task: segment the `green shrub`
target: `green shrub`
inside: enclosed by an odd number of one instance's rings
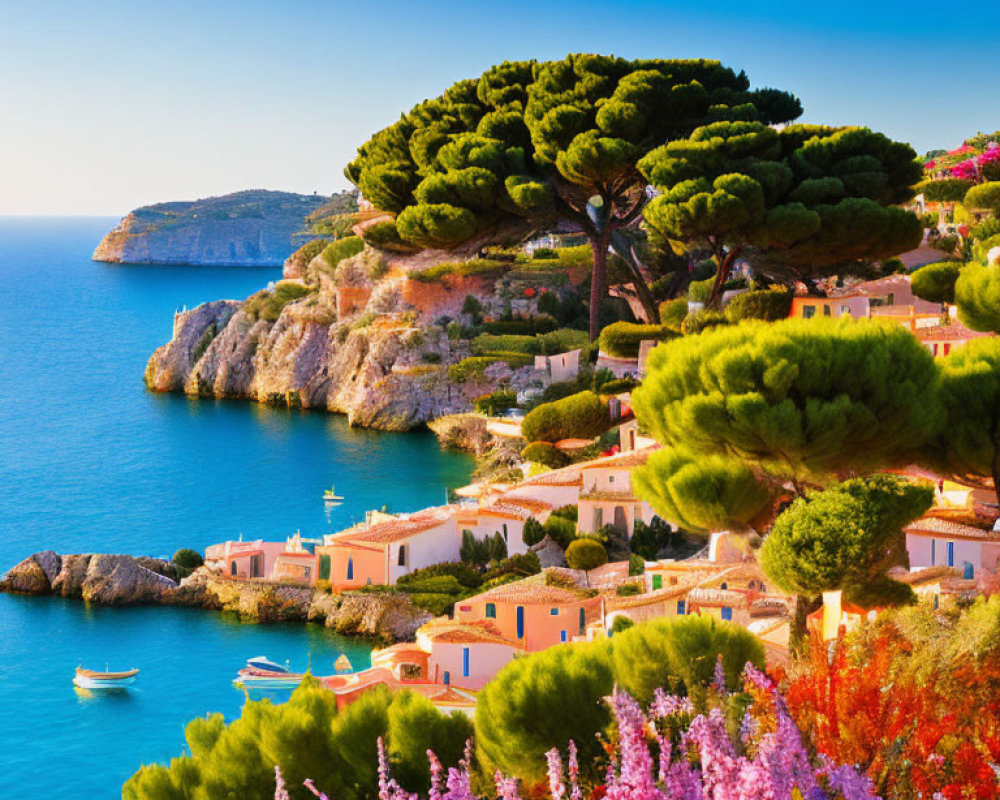
[[[654,690],[660,686],[682,691],[697,698],[712,681],[717,658],[721,655],[728,688],[732,691],[740,686],[743,669],[748,661],[762,668],[765,662],[763,646],[753,634],[738,625],[719,621],[707,616],[690,615],[674,618],[653,620],[639,625],[616,638],[613,650],[613,668],[616,681],[639,702],[644,705],[652,701]]]
[[[608,555],[604,545],[595,539],[586,537],[581,537],[570,543],[565,552],[565,557],[570,568],[587,571],[608,563]]]
[[[547,316],[537,316],[524,319],[500,320],[481,324],[482,332],[496,334],[509,334],[532,335],[551,332],[557,329],[557,320]]]
[[[544,527],[547,534],[561,547],[565,550],[576,538],[577,522],[552,514],[545,522]]]
[[[466,277],[478,276],[483,277],[498,276],[508,270],[510,266],[509,262],[486,259],[472,259],[467,261],[442,263],[421,271],[410,273],[409,277],[414,280],[425,283],[435,282],[451,275]]]
[[[632,378],[622,378],[608,381],[601,384],[599,391],[604,395],[613,395],[628,392],[640,385],[640,381]]]
[[[616,595],[621,597],[636,596],[641,593],[641,587],[635,583],[625,583],[623,584],[619,584],[616,588]]]
[[[578,506],[574,505],[566,505],[568,506],[563,506],[553,511],[552,516],[568,520],[574,523],[574,524],[578,522],[579,512]]]
[[[313,290],[296,282],[284,281],[277,284],[273,292],[263,291],[251,296],[244,304],[243,309],[251,321],[263,320],[272,322],[277,320],[285,306],[310,294]]]
[[[958,178],[945,178],[926,181],[918,185],[917,190],[922,192],[926,201],[931,202],[962,202],[969,188],[973,185],[972,181]]]
[[[181,548],[174,553],[172,560],[172,564],[176,567],[179,577],[183,578],[190,574],[203,565],[204,561],[202,556],[199,552],[189,548]]]
[[[540,344],[540,353],[547,355],[553,355],[587,347],[589,343],[589,335],[584,331],[567,328],[561,328],[547,333],[540,333],[536,337]],[[584,356],[581,352],[581,363]]]
[[[635,623],[629,618],[625,616],[619,616],[614,619],[611,630],[612,635],[621,633],[635,626]],[[630,588],[638,588],[633,585],[625,585],[617,588],[621,589]]]
[[[688,297],[691,302],[706,303],[710,297],[715,278],[714,275],[703,280],[693,281],[689,284]]]
[[[492,364],[500,362],[506,363],[511,369],[515,369],[533,364],[533,357],[525,354],[515,353],[494,353],[488,356],[470,356],[448,367],[448,378],[455,383],[477,382],[485,380],[485,369]]]
[[[925,265],[912,272],[911,283],[912,292],[917,296],[930,302],[945,303],[953,303],[955,286],[962,265],[955,261],[946,261]]]
[[[435,593],[429,592],[415,591],[409,595],[412,604],[426,611],[436,617],[448,614],[453,610],[454,603],[459,599],[457,595],[449,593]]]
[[[791,310],[793,295],[786,287],[773,287],[768,289],[752,290],[742,293],[732,298],[725,307],[725,316],[729,321],[736,322],[747,319],[757,319],[772,321],[787,318]]]
[[[698,312],[688,315],[682,326],[682,333],[685,335],[695,335],[707,329],[730,324],[730,321],[724,313],[708,310],[703,310]]]
[[[517,403],[517,397],[515,392],[511,390],[498,390],[493,392],[479,396],[474,401],[474,409],[478,412],[492,416],[515,407]]]
[[[488,582],[496,580],[501,577],[512,576],[516,579],[541,573],[541,564],[536,553],[522,553],[505,558],[497,562],[484,574],[484,590]]]
[[[584,391],[556,401],[538,406],[527,414],[522,424],[522,434],[528,442],[545,441],[552,443],[569,438],[594,438],[610,428],[611,422],[606,402],[593,392]]]
[[[471,589],[478,588],[482,583],[482,577],[480,573],[461,562],[446,562],[415,570],[398,578],[397,586],[404,587],[440,576],[447,576],[455,578],[461,586]]]
[[[502,351],[529,354],[537,354],[541,352],[541,342],[538,337],[527,335],[506,334],[506,335],[482,334],[472,339],[471,348],[474,355],[482,355]]]
[[[643,558],[639,555],[632,553],[629,557],[629,576],[640,576],[644,574],[645,570],[645,563]]]
[[[661,324],[674,331],[679,333],[684,319],[688,314],[689,310],[688,305],[688,301],[686,297],[680,297],[662,302],[659,307],[659,316]]]
[[[931,246],[945,253],[950,254],[954,253],[959,243],[959,238],[957,234],[950,234],[939,237],[937,240],[930,240]]]
[[[582,244],[577,246],[556,248],[556,256],[560,263],[568,267],[592,267],[593,263],[593,251],[590,244]]]
[[[666,325],[648,325],[625,322],[616,322],[604,328],[599,335],[600,350],[610,356],[620,358],[638,358],[641,342],[645,340],[665,341],[673,338],[678,334]]]
[[[542,541],[546,534],[545,529],[539,521],[533,517],[529,517],[525,522],[522,532],[522,539],[525,544],[530,547]]]
[[[377,249],[391,252],[408,253],[413,252],[416,248],[402,239],[399,234],[398,229],[394,220],[383,220],[372,225],[363,231],[363,238],[366,243]]]
[[[554,248],[545,247],[540,247],[535,249],[531,257],[536,260],[555,259],[559,256],[557,252]]]
[[[551,468],[556,469],[565,466],[569,463],[569,457],[553,445],[547,442],[538,441],[527,445],[521,452],[521,458],[525,461],[539,463]]]
[[[343,260],[358,254],[364,249],[364,240],[357,236],[350,236],[332,242],[326,246],[322,252],[322,259],[331,267],[336,267]]]

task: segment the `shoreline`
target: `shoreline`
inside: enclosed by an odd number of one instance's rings
[[[331,593],[298,583],[257,580],[236,580],[201,567],[180,581],[163,574],[174,566],[163,560],[104,554],[75,554],[60,556],[52,551],[41,551],[26,558],[0,578],[0,592],[28,596],[61,596],[107,607],[174,606],[235,613],[245,622],[303,622],[320,624],[339,635],[384,643],[412,641],[418,628],[432,617],[429,613],[414,606],[405,594],[349,591],[341,593]]]

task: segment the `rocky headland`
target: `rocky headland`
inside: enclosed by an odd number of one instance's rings
[[[306,225],[306,217],[321,208],[331,198],[265,190],[249,190],[223,196],[191,201],[166,202],[139,208],[124,217],[117,227],[106,235],[93,254],[93,260],[116,263],[153,264],[185,264],[215,266],[280,266],[300,243],[297,238]]]
[[[416,630],[432,616],[413,604],[405,594],[356,592],[330,593],[299,584],[262,581],[238,581],[203,568],[182,579],[172,563],[160,559],[104,554],[60,555],[52,551],[43,551],[29,556],[9,571],[0,582],[0,591],[39,595],[56,595],[108,606],[148,605],[174,605],[239,613],[244,620],[257,622],[310,621],[321,623],[340,634],[361,636],[387,641],[413,640]]]
[[[331,256],[326,242],[306,244],[285,263],[286,280],[244,300],[218,300],[175,315],[171,340],[154,352],[145,370],[145,382],[150,390],[220,398],[240,398],[276,405],[327,410],[347,414],[351,425],[392,430],[411,429],[443,415],[472,411],[474,398],[504,383],[516,391],[545,386],[546,377],[529,365],[506,363],[502,360],[458,373],[450,369],[474,354],[466,332],[475,320],[538,316],[541,295],[571,292],[589,273],[589,267],[552,272],[508,263],[481,262],[454,251],[424,251],[416,255],[385,252],[368,247],[345,258]]]

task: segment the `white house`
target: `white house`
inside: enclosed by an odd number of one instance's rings
[[[904,529],[911,570],[940,566],[959,568],[966,578],[978,578],[985,572],[996,576],[1000,559],[1000,532],[971,526],[935,517],[924,517],[913,522]]]
[[[579,511],[578,528],[581,534],[593,534],[599,532],[604,525],[613,525],[630,536],[636,520],[640,519],[648,524],[655,514],[651,506],[634,495],[630,477],[632,468],[643,465],[654,447],[616,455],[583,465],[581,469],[582,484],[578,504]]]
[[[579,369],[580,349],[553,355],[535,355],[534,366],[536,371],[546,372],[552,383],[563,382],[573,380],[577,377]]]

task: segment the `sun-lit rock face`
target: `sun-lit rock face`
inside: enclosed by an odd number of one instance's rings
[[[304,229],[306,217],[326,201],[326,197],[259,190],[252,190],[202,200],[161,203],[136,209],[126,216],[115,229],[107,234],[94,252],[93,260],[117,263],[184,264],[222,266],[281,266],[301,242],[295,237]]]

